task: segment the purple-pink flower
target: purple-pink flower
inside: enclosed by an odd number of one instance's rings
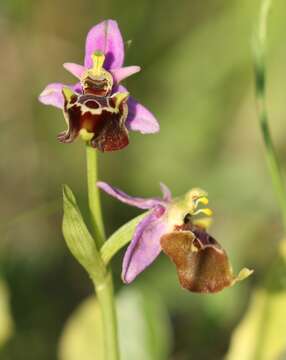
[[[65,132],[59,134],[59,140],[66,143],[71,142],[79,135],[91,141],[91,145],[103,151],[116,150],[128,145],[128,130],[139,131],[144,134],[159,132],[159,124],[151,112],[129,95],[127,89],[119,83],[130,76],[140,71],[140,66],[133,66],[123,67],[125,51],[122,37],[116,21],[112,20],[106,20],[93,27],[89,32],[86,39],[84,65],[72,63],[66,63],[62,66],[80,80],[76,84],[70,85],[59,83],[51,83],[40,94],[39,99],[42,103],[63,109],[68,128]]]
[[[172,198],[171,192],[165,185],[161,183],[162,198],[146,198],[132,197],[104,182],[98,182],[97,186],[104,191],[122,202],[139,208],[149,210],[146,215],[137,226],[123,259],[122,279],[126,283],[130,283],[147,267],[156,259],[162,250],[175,263],[181,286],[191,291],[198,292],[217,292],[249,276],[253,272],[245,268],[241,270],[238,276],[234,275],[226,253],[216,240],[206,232],[210,222],[211,210],[204,206],[208,204],[207,193],[201,189],[195,188],[182,197]]]

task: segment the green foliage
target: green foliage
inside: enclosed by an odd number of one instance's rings
[[[121,350],[122,360],[166,360],[170,351],[171,345],[171,331],[167,312],[164,301],[155,292],[145,288],[140,291],[133,287],[132,289],[126,289],[122,291],[118,298],[117,307],[119,326],[119,338]]]
[[[165,181],[172,189],[175,197],[194,185],[207,188],[215,213],[215,225],[211,232],[228,251],[236,270],[243,263],[255,269],[255,282],[267,273],[281,229],[266,166],[258,127],[254,101],[251,37],[258,13],[260,0],[205,0],[182,0],[174,5],[174,0],[139,0],[135,2],[108,0],[104,2],[43,0],[36,1],[18,0],[0,0],[2,68],[1,108],[6,110],[0,113],[1,183],[1,224],[29,209],[42,207],[59,199],[59,183],[69,183],[76,192],[78,200],[86,199],[86,186],[83,145],[79,141],[72,145],[63,146],[56,141],[56,134],[66,128],[60,111],[38,103],[37,96],[47,83],[57,81],[72,83],[76,79],[62,69],[61,64],[66,61],[83,62],[84,38],[90,27],[103,19],[111,17],[119,22],[125,40],[132,39],[132,44],[126,54],[125,65],[142,65],[142,72],[126,81],[133,96],[153,111],[160,121],[161,131],[155,135],[143,136],[134,132],[130,133],[130,145],[126,150],[110,154],[100,154],[100,178],[136,195],[149,196],[157,194],[158,181]],[[0,242],[1,270],[9,275],[9,285],[13,299],[13,312],[17,318],[17,331],[2,351],[1,358],[9,360],[20,359],[27,353],[30,360],[55,360],[56,338],[68,313],[90,290],[90,282],[68,254],[58,226],[62,218],[61,206],[54,206],[54,213],[34,213],[8,225]],[[221,360],[226,350],[233,323],[241,316],[253,281],[249,281],[215,296],[200,297],[181,290],[174,267],[166,257],[162,256],[137,279],[136,284],[151,286],[162,295],[169,308],[176,336],[175,358],[203,360]],[[270,20],[267,62],[268,76],[267,101],[271,114],[271,129],[285,168],[286,151],[285,142],[286,123],[285,84],[283,80],[286,65],[285,22],[286,2],[282,0],[274,2]],[[104,215],[107,232],[111,233],[125,222],[138,214],[135,210],[103,195]],[[117,290],[123,285],[120,279],[121,262],[118,256],[113,263]],[[81,208],[83,218],[88,211],[87,204]]]
[[[59,346],[59,360],[76,360],[80,359],[85,360],[100,360],[104,359],[103,332],[101,322],[100,309],[95,297],[90,297],[81,304],[74,312],[68,320],[61,338]]]
[[[281,247],[280,255],[276,262],[269,273],[264,287],[258,288],[252,295],[249,307],[242,321],[235,331],[233,335],[229,352],[225,360],[277,360],[285,352],[286,348],[285,326],[286,320],[286,260],[285,251],[286,241],[284,240]]]
[[[129,243],[131,239],[136,227],[141,220],[147,215],[147,211],[145,213],[138,216],[128,222],[122,226],[110,236],[108,240],[104,243],[101,249],[101,255],[103,260],[106,265],[116,253],[124,246]]]
[[[90,234],[85,224],[71,189],[67,185],[63,185],[63,190],[64,213],[63,222],[63,233],[68,247],[73,255],[86,270],[88,273],[93,275],[94,279],[99,279],[105,274],[105,268],[95,244],[94,240]]]
[[[13,329],[13,321],[11,316],[9,300],[9,294],[8,289],[6,285],[3,280],[0,279],[0,347],[2,347],[10,337],[12,335]]]
[[[117,302],[119,329],[119,335],[121,358],[123,360],[166,360],[170,351],[171,339],[170,327],[167,313],[163,303],[153,291],[140,291],[135,288],[128,288],[118,294]],[[59,360],[103,360],[103,343],[100,314],[98,304],[95,297],[90,297],[81,304],[77,310],[72,314],[65,327],[59,345]]]

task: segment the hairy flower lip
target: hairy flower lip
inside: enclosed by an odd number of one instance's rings
[[[63,143],[70,143],[80,135],[82,139],[89,142],[91,146],[96,148],[101,151],[113,151],[121,149],[128,145],[129,141],[128,133],[125,124],[125,116],[127,109],[126,101],[128,100],[129,93],[116,93],[109,97],[104,97],[87,94],[78,96],[71,92],[69,88],[64,88],[65,104],[64,109],[64,113],[68,123],[68,130],[59,136],[58,140]]]
[[[237,277],[233,275],[232,268],[225,251],[214,238],[206,232],[207,222],[201,222],[205,219],[194,219],[190,216],[189,223],[184,222],[188,206],[190,214],[197,214],[196,207],[200,204],[207,205],[206,193],[201,191],[197,197],[197,188],[187,194],[183,197],[173,198],[167,185],[161,184],[163,199],[133,197],[103,182],[98,182],[97,186],[110,195],[122,202],[143,209],[151,210],[137,226],[130,244],[127,249],[124,257],[122,271],[122,280],[126,283],[130,283],[147,267],[156,259],[162,250],[169,256],[176,266],[181,286],[190,291],[208,293],[221,291],[224,287],[228,287],[250,275],[252,271],[244,268]]]
[[[102,52],[105,56],[104,65],[104,69],[110,73],[114,81],[110,96],[117,92],[128,92],[119,82],[140,71],[140,67],[135,65],[123,67],[124,57],[124,44],[120,30],[116,21],[110,19],[102,22],[94,26],[88,33],[86,40],[84,65],[67,62],[63,64],[64,68],[71,73],[81,81],[84,72],[88,71],[93,65],[91,56],[95,53]],[[131,96],[130,96],[127,102],[128,111],[125,122],[127,130],[132,131],[138,131],[143,134],[154,133],[158,132],[160,128],[158,122],[152,113]],[[83,90],[81,86],[81,82],[78,82],[74,85],[65,85],[61,83],[52,83],[46,86],[39,96],[39,101],[46,105],[50,105],[62,109],[64,108],[64,98],[62,93],[63,87],[68,87],[78,94],[82,94]]]

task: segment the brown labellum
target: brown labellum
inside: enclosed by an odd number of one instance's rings
[[[225,252],[215,239],[210,236],[207,232],[197,227],[193,227],[192,231],[175,231],[167,234],[161,237],[161,246],[165,254],[169,256],[176,266],[179,279],[181,286],[189,291],[203,293],[212,293],[220,291],[224,288],[232,285],[235,281],[230,263]]]
[[[97,96],[90,94],[79,95],[74,93],[70,96],[66,96],[64,92],[65,100],[64,113],[68,126],[68,130],[58,135],[58,141],[65,143],[70,143],[77,137],[83,128],[92,135],[90,143],[93,147],[97,148],[101,151],[112,151],[121,149],[129,144],[128,132],[125,126],[125,122],[128,112],[127,102],[128,95],[117,93],[111,96]]]

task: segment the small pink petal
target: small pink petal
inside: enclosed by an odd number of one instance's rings
[[[117,69],[111,69],[110,71],[113,76],[114,82],[118,84],[119,83],[123,80],[132,75],[140,71],[142,69],[138,66],[127,66],[129,67],[124,67]]]
[[[122,67],[124,60],[124,45],[121,33],[118,26],[117,22],[113,20],[106,20],[93,27],[89,32],[86,39],[85,57],[84,64],[86,68],[92,68],[92,61],[91,56],[94,52],[99,51],[105,54],[105,60],[104,67],[108,70],[112,68],[118,68]]]
[[[126,126],[128,130],[135,131],[139,131],[143,134],[151,133],[155,133],[159,131],[160,127],[158,122],[154,116],[149,110],[139,103],[131,96],[130,96],[128,100],[128,116],[126,122]],[[113,88],[113,92],[129,92],[124,86],[120,84]]]
[[[160,127],[158,122],[153,114],[149,110],[139,103],[132,97],[130,95],[128,102],[128,116],[126,121],[126,125],[129,130],[135,131],[139,131],[143,134],[151,133],[155,133],[159,131]]]
[[[160,185],[161,191],[163,195],[163,200],[167,201],[165,202],[170,202],[172,199],[172,195],[170,190],[165,184],[161,182]]]
[[[52,83],[46,86],[46,87],[41,93],[38,98],[40,102],[46,105],[50,105],[58,108],[63,109],[64,105],[64,98],[62,92],[63,87],[65,86],[69,87],[74,91],[78,93],[80,93],[80,84],[78,83],[74,85],[67,85],[60,83]]]
[[[64,62],[63,67],[73,75],[79,79],[81,79],[82,74],[86,71],[86,68],[83,66],[78,64],[72,63],[65,63]]]
[[[64,98],[62,94],[62,89],[64,85],[65,84],[57,83],[53,83],[48,85],[47,85],[45,89],[43,90],[39,96],[39,101],[46,105],[51,105],[56,107],[62,109],[64,105]]]

